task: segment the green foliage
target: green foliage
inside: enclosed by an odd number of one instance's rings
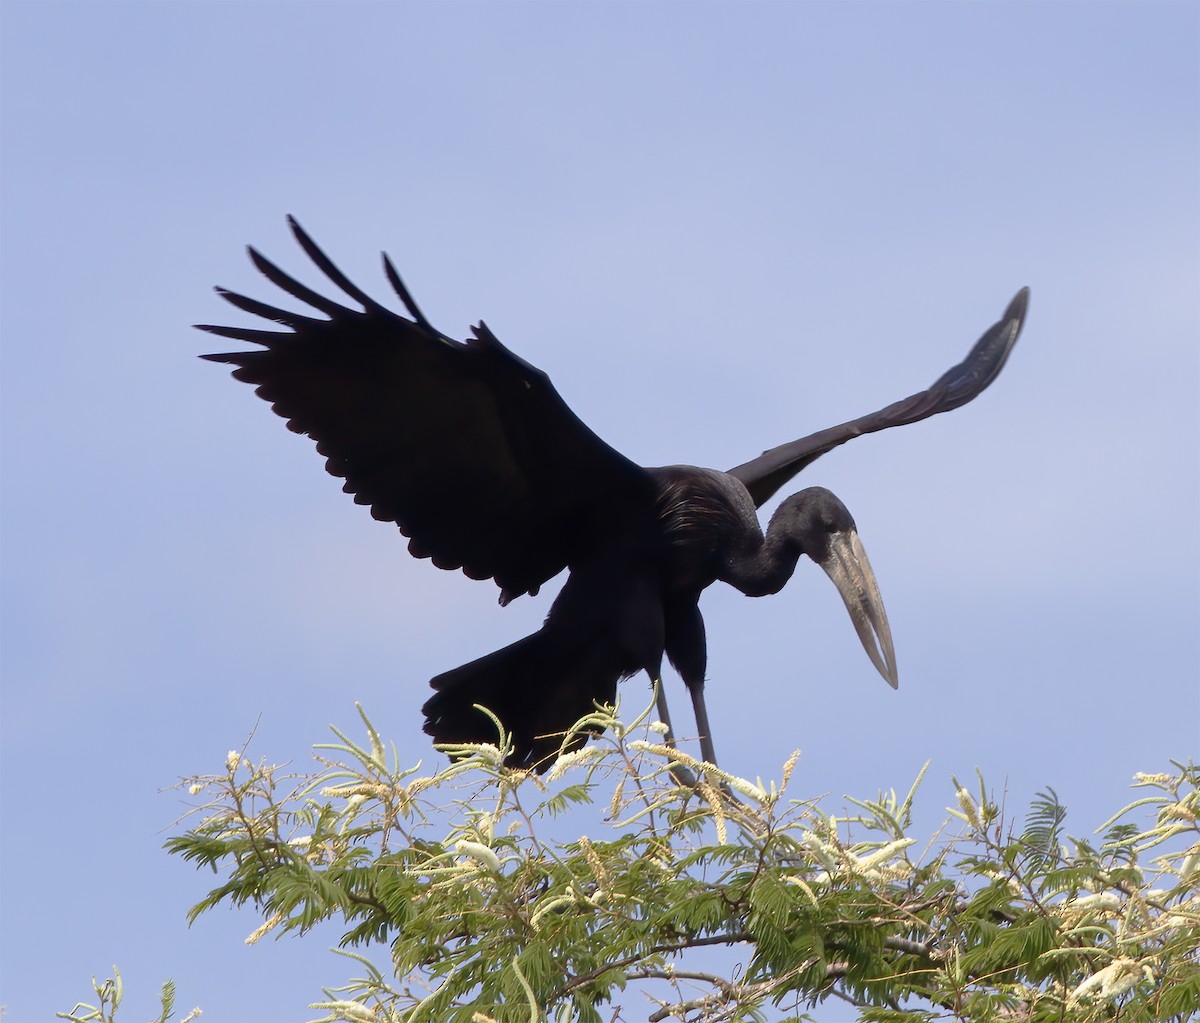
[[[830,997],[854,1004],[861,1020],[882,1023],[1010,1020],[1145,1023],[1191,1019],[1200,1009],[1199,770],[1190,764],[1134,781],[1146,794],[1106,822],[1102,841],[1071,840],[1064,831],[1066,812],[1051,789],[1037,797],[1022,826],[1007,820],[980,776],[976,792],[955,783],[951,820],[925,848],[911,834],[913,805],[925,771],[902,800],[890,792],[837,817],[788,793],[794,755],[775,784],[732,777],[655,741],[642,725],[596,714],[605,736],[558,761],[545,777],[503,768],[503,745],[453,748],[460,759],[435,775],[404,767],[364,715],[365,743],[343,735],[317,749],[318,774],[303,777],[231,752],[221,773],[184,782],[192,796],[204,796],[189,830],[168,840],[168,851],[217,872],[219,884],[191,910],[191,919],[222,903],[254,905],[265,919],[248,942],[339,920],[342,956],[359,975],[312,1005],[325,1021],[468,1023],[631,1019],[650,997],[652,1020],[723,1021],[800,1019]],[[694,953],[716,946],[741,965],[723,973],[695,966]],[[685,786],[681,766],[700,780]]]
[[[96,1006],[79,1001],[69,1012],[56,1012],[56,1017],[74,1023],[113,1023],[124,994],[122,979],[119,971],[114,965],[113,976],[100,983],[92,976],[92,986],[97,1002]],[[160,995],[161,1011],[155,1023],[167,1023],[173,1014],[175,995],[175,984],[169,979],[163,984]],[[181,1023],[191,1023],[202,1014],[198,1007],[182,1018]]]

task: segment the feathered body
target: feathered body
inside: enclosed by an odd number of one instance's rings
[[[641,468],[603,442],[572,413],[544,373],[510,352],[481,322],[462,343],[437,332],[421,312],[385,255],[385,271],[409,317],[383,307],[346,278],[293,220],[293,234],[317,267],[361,308],[352,309],[315,292],[251,249],[251,260],[270,281],[323,316],[294,313],[218,288],[222,297],[246,312],[282,325],[283,330],[201,325],[209,333],[257,344],[260,349],[204,356],[235,367],[234,377],[250,383],[294,431],[313,437],[330,473],[344,479],[344,490],[409,537],[412,555],[499,585],[501,604],[532,593],[565,568],[570,573],[538,633],[432,679],[434,694],[425,705],[426,731],[441,743],[495,741],[495,727],[477,704],[494,712],[512,735],[511,765],[543,769],[562,746],[563,733],[601,702],[612,703],[619,680],[642,671],[659,680],[664,653],[678,670],[693,699],[705,757],[715,759],[703,698],[707,642],[697,602],[703,589],[719,579],[755,596],[779,591],[804,555],[823,567],[838,587],[868,655],[891,685],[896,685],[895,657],[881,599],[850,513],[832,493],[813,487],[785,499],[763,534],[755,511],[787,481],[822,454],[854,437],[925,418],[969,402],[997,376],[1020,332],[1028,295],[1024,288],[964,360],[928,388],[881,410],[775,448],[727,472],[686,466]]]

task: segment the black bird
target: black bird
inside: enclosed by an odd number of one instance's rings
[[[753,597],[778,592],[804,554],[821,566],[837,586],[868,656],[892,688],[898,680],[893,644],[878,586],[848,509],[827,489],[812,487],[784,499],[763,534],[755,510],[812,461],[853,437],[920,420],[968,403],[997,377],[1022,328],[1029,292],[1023,288],[961,362],[923,391],[867,415],[772,449],[726,472],[688,466],[641,468],[599,439],[566,405],[545,373],[513,354],[481,322],[463,343],[436,331],[417,307],[386,254],[383,268],[409,319],[384,308],[345,277],[291,217],[291,231],[314,264],[362,309],[351,309],[302,285],[252,248],[249,257],[267,279],[324,317],[289,312],[218,287],[218,294],[243,311],[283,325],[284,331],[198,324],[200,330],[261,346],[263,350],[205,355],[206,359],[235,365],[234,378],[250,383],[295,432],[313,437],[330,473],[377,519],[398,524],[413,556],[499,584],[501,605],[540,587],[566,567],[570,573],[539,632],[431,680],[435,695],[424,705],[425,731],[440,743],[495,742],[495,726],[475,705],[487,706],[512,734],[510,765],[544,770],[563,745],[563,734],[601,702],[614,702],[618,682],[642,670],[658,681],[664,652],[691,692],[704,760],[716,763],[703,696],[707,654],[698,596],[718,579]],[[660,714],[669,726],[660,684]],[[578,734],[564,748],[587,741]]]

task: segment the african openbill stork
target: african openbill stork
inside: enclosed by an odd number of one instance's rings
[[[855,437],[920,420],[970,402],[996,378],[1016,341],[1028,306],[1024,287],[965,358],[928,388],[875,412],[777,447],[725,472],[688,466],[641,468],[606,444],[574,415],[544,373],[505,348],[482,321],[462,343],[437,331],[417,307],[385,253],[384,271],[408,314],[406,319],[374,301],[340,271],[291,217],[291,231],[314,264],[362,309],[351,309],[302,285],[252,248],[249,257],[265,278],[324,317],[293,313],[218,287],[218,293],[237,308],[282,325],[282,331],[198,324],[209,333],[262,346],[260,350],[204,355],[235,367],[234,378],[253,384],[293,431],[312,437],[329,470],[376,519],[397,524],[414,556],[499,584],[501,604],[532,593],[566,567],[570,572],[540,631],[431,680],[435,694],[424,704],[425,730],[439,743],[494,742],[494,725],[475,705],[487,706],[512,734],[510,765],[544,770],[561,747],[563,734],[601,702],[613,703],[618,682],[641,671],[660,681],[663,653],[679,672],[693,700],[703,758],[716,763],[703,696],[707,656],[699,594],[718,579],[754,597],[780,591],[805,554],[833,579],[871,662],[893,688],[899,683],[892,639],[879,589],[850,512],[830,491],[815,486],[785,498],[763,534],[755,510],[816,458]],[[669,726],[660,684],[660,714]],[[565,748],[587,741],[579,734]]]

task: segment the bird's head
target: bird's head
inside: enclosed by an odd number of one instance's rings
[[[785,502],[793,521],[792,535],[799,541],[803,552],[823,569],[837,588],[845,604],[864,649],[883,678],[895,689],[898,685],[898,675],[892,639],[885,609],[876,579],[852,516],[841,500],[825,488],[812,487],[791,496]]]

